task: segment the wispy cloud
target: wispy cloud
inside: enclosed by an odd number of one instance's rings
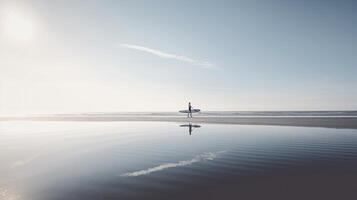
[[[6,188],[1,188],[0,186],[0,199],[3,200],[17,200],[22,199],[21,196],[15,193],[14,193],[8,189]]]
[[[11,168],[13,168],[22,166],[26,165],[30,163],[34,160],[38,158],[40,155],[41,154],[37,154],[35,155],[34,155],[25,159],[16,161],[15,162],[11,164]]]
[[[168,163],[162,164],[158,166],[150,168],[143,170],[126,173],[121,176],[127,176],[132,177],[150,174],[151,173],[163,170],[170,168],[180,167],[190,165],[194,163],[201,162],[207,160],[212,160],[216,158],[219,154],[226,152],[227,151],[221,151],[213,153],[210,152],[195,156],[193,159],[189,160],[180,161],[175,163]]]
[[[121,44],[121,46],[127,48],[136,50],[152,54],[163,58],[172,59],[184,62],[190,63],[194,65],[201,66],[201,67],[214,69],[217,68],[214,64],[210,63],[211,62],[197,60],[186,56],[172,54],[170,53],[164,52],[160,50],[155,49],[143,46],[131,44]]]

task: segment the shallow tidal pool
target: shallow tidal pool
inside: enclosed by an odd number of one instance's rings
[[[186,124],[163,122],[58,122],[39,121],[35,122],[0,122],[0,200],[46,200],[149,199],[319,199],[357,199],[357,130],[341,129],[240,125]]]

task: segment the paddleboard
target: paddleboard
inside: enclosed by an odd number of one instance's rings
[[[192,109],[191,111],[192,113],[196,113],[202,111],[199,109]],[[189,113],[189,110],[181,110],[178,112],[183,113]]]

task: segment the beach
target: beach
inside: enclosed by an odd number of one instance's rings
[[[145,119],[128,117],[114,119],[92,118],[93,122],[86,118],[65,119],[53,118],[49,122],[42,119],[33,119],[26,121],[0,121],[1,136],[0,145],[0,199],[72,200],[123,199],[285,199],[355,199],[357,172],[357,129],[344,129],[278,126],[244,125],[219,124],[218,118],[207,119],[194,118],[189,125],[186,118],[150,117],[146,119],[158,121],[127,121]],[[158,120],[172,120],[175,122],[162,122]],[[232,123],[226,119],[225,123]]]
[[[105,1],[72,1],[0,0],[0,160],[0,200],[221,200],[271,200],[357,200],[357,36],[357,1],[178,1],[133,1],[127,0]]]
[[[291,116],[287,117],[271,116],[244,116],[240,117],[212,116],[200,116],[191,118],[187,118],[184,116],[171,116],[149,115],[126,115],[112,116],[90,115],[67,115],[63,116],[57,115],[59,116],[41,116],[19,117],[0,117],[0,121],[140,121],[163,122],[197,123],[208,124],[226,124],[249,125],[285,126],[315,127],[334,128],[353,129],[357,129],[357,117],[349,116],[346,117],[342,116],[307,116]]]

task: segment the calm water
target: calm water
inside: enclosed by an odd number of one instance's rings
[[[347,130],[316,128],[259,126],[196,124],[163,123],[159,122],[0,122],[0,200],[48,200],[135,199],[303,199],[357,199],[357,130]]]

